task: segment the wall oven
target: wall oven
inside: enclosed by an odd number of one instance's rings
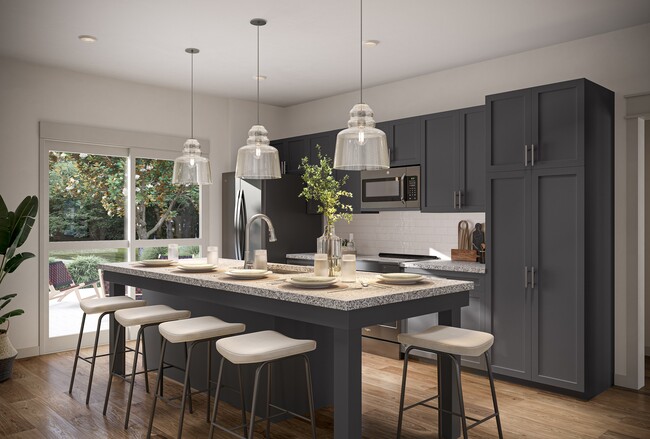
[[[397,167],[384,170],[366,171],[361,171],[361,210],[371,211],[384,210],[404,210],[409,209],[420,210],[420,166],[410,166],[408,167]]]

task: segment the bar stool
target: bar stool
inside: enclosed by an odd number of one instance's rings
[[[207,342],[207,408],[206,421],[210,422],[210,395],[211,373],[211,362],[212,342],[218,338],[246,331],[243,323],[229,323],[212,316],[204,316],[183,320],[166,322],[159,325],[159,331],[163,339],[160,356],[159,371],[147,434],[148,439],[151,435],[157,400],[163,395],[158,393],[162,385],[163,377],[162,371],[167,343],[190,343],[187,353],[183,389],[178,428],[177,438],[181,438],[182,434],[186,397],[190,395],[190,413],[191,406],[190,368],[193,348],[200,343]]]
[[[494,341],[494,336],[488,333],[453,327],[438,325],[418,333],[404,333],[398,335],[398,341],[406,346],[401,391],[397,435],[400,439],[404,411],[417,406],[421,405],[438,410],[438,420],[440,425],[441,416],[443,411],[460,417],[464,439],[468,438],[468,430],[494,417],[496,420],[499,439],[503,438],[499,412],[490,361],[489,350]],[[437,399],[439,395],[428,398],[404,408],[404,401],[409,354],[412,349],[418,349],[434,353],[438,355],[445,355],[451,359],[455,367],[459,405],[461,413],[449,412],[439,407],[427,405],[430,400]],[[462,355],[476,357],[485,356],[493,404],[494,412],[481,420],[466,416],[462,392],[460,365],[456,357]],[[440,389],[440,370],[438,362],[438,389]],[[469,426],[467,424],[467,418],[475,422]]]
[[[316,437],[315,419],[311,376],[309,359],[305,354],[316,349],[316,342],[312,340],[303,340],[290,338],[275,331],[269,330],[229,337],[221,339],[216,342],[216,348],[222,356],[217,384],[214,407],[211,419],[211,424],[208,438],[212,438],[215,427],[242,439],[247,438],[245,412],[243,425],[228,429],[216,423],[221,381],[224,365],[226,358],[230,363],[240,366],[244,364],[259,364],[256,368],[249,428],[250,438],[254,435],[255,415],[255,409],[261,372],[267,365],[267,388],[266,417],[260,420],[266,420],[266,439],[270,434],[270,419],[279,416],[288,414],[311,423],[312,438]],[[271,365],[276,362],[293,357],[302,357],[305,367],[310,415],[309,419],[285,409],[270,403],[271,385]],[[270,417],[270,407],[282,411]],[[233,431],[243,427],[244,436],[239,436]]]
[[[109,377],[103,410],[103,415],[106,415],[112,382],[113,372],[121,332],[125,327],[140,325],[137,335],[132,368],[132,372],[129,376],[130,386],[125,419],[124,428],[128,429],[129,418],[135,380],[136,375],[140,373],[144,373],[147,392],[149,392],[148,377],[144,331],[147,327],[159,325],[160,323],[177,320],[186,319],[190,317],[190,311],[186,310],[177,310],[165,305],[154,305],[136,308],[120,310],[116,311],[114,315],[116,321],[119,325],[117,331],[117,335],[109,372]],[[140,344],[141,340],[143,349],[143,360],[144,372],[136,372]]]
[[[80,359],[90,364],[90,371],[85,403],[88,405],[90,397],[96,358],[107,356],[110,354],[105,354],[97,355],[97,351],[102,321],[104,316],[112,314],[118,310],[145,306],[146,302],[142,300],[135,300],[129,297],[123,296],[114,296],[89,299],[80,300],[80,307],[83,313],[75,355],[68,394],[72,393],[78,361]],[[86,317],[89,314],[100,314],[96,329],[92,355],[88,357],[83,357],[79,355],[83,336]]]

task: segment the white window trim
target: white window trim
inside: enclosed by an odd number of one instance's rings
[[[49,122],[40,122],[39,163],[39,282],[41,294],[39,294],[39,316],[40,354],[62,351],[74,347],[78,334],[53,338],[49,338],[49,300],[47,292],[49,288],[48,257],[50,250],[65,249],[73,250],[111,248],[126,248],[129,261],[135,260],[135,249],[164,246],[173,243],[183,246],[200,246],[202,252],[206,249],[208,238],[209,187],[201,187],[199,193],[200,204],[199,227],[199,238],[147,240],[135,240],[135,225],[131,214],[135,208],[135,188],[130,177],[135,171],[135,158],[144,158],[174,160],[181,152],[185,138],[156,134],[126,131],[97,127],[82,126]],[[111,241],[91,241],[49,242],[49,150],[60,150],[68,152],[120,156],[127,158],[127,189],[129,193],[129,202],[126,208],[126,239]],[[84,334],[82,342],[83,346],[91,345],[93,341],[93,332]],[[199,139],[204,154],[208,155],[210,147],[208,139]],[[108,343],[107,331],[102,331],[100,343]]]

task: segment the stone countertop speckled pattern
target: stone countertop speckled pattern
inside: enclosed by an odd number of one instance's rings
[[[267,278],[256,280],[235,280],[224,273],[230,268],[241,268],[242,261],[220,259],[217,271],[203,273],[194,273],[184,272],[175,267],[145,267],[136,262],[103,264],[99,266],[102,270],[130,275],[231,292],[346,311],[372,307],[380,305],[454,293],[473,289],[473,282],[432,278],[427,278],[422,282],[411,285],[385,285],[377,282],[377,273],[358,273],[357,279],[369,282],[369,287],[362,287],[359,282],[347,284],[338,281],[334,288],[316,289],[306,289],[296,288],[286,282],[287,279],[299,273],[308,273],[312,271],[311,267],[282,264],[269,264],[269,270],[286,271],[293,271],[293,274],[285,274],[275,273]]]
[[[454,261],[446,260],[433,259],[431,260],[425,260],[406,262],[400,262],[399,266],[406,269],[411,268],[418,269],[447,271],[473,273],[481,274],[485,273],[485,264],[481,264],[476,262]],[[314,253],[299,253],[297,254],[287,254],[286,259],[314,260]],[[358,255],[357,260],[379,260],[378,256],[364,255]],[[388,261],[393,260],[400,261],[400,260],[388,258],[380,258]]]

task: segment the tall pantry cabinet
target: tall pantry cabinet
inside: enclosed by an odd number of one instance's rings
[[[582,79],[486,96],[487,202],[487,287],[491,295],[492,317],[491,325],[495,340],[492,352],[492,364],[496,373],[568,390],[588,398],[611,386],[613,381],[613,193],[614,93],[588,80]]]

